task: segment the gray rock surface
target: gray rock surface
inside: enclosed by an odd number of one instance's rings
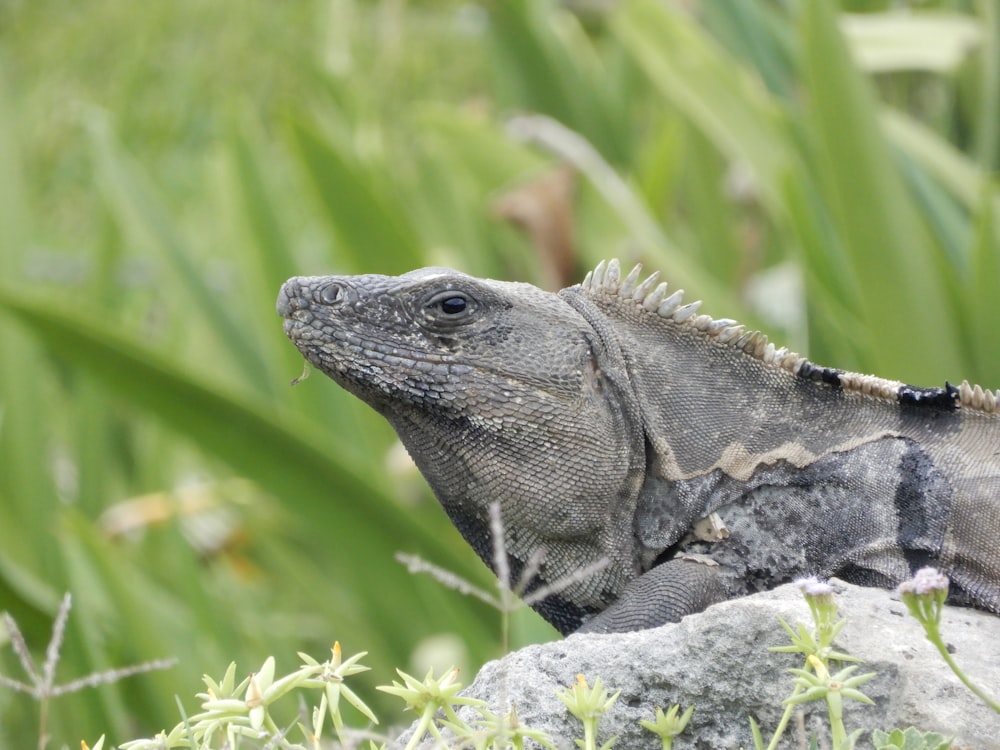
[[[528,647],[485,665],[463,694],[487,700],[492,711],[505,713],[513,703],[523,724],[549,732],[559,747],[574,748],[572,738],[582,736],[579,723],[566,712],[554,691],[573,684],[580,673],[591,683],[599,676],[610,691],[621,690],[621,697],[600,724],[599,741],[618,735],[617,748],[660,748],[659,739],[638,725],[639,719],[652,719],[656,706],[696,705],[693,720],[674,748],[753,748],[747,716],[756,717],[768,742],[782,712],[781,702],[793,690],[788,668],[801,666],[800,655],[769,652],[767,648],[789,642],[775,617],[811,624],[810,613],[797,587],[790,585],[758,595],[723,603],[674,624],[647,631],[607,635],[573,635],[561,641]],[[954,736],[957,747],[1000,748],[1000,717],[969,692],[948,668],[894,593],[835,582],[840,611],[849,621],[835,645],[863,661],[859,672],[875,671],[879,675],[861,688],[877,705],[871,706],[845,700],[846,730],[915,727]],[[975,682],[994,695],[1000,693],[1000,617],[962,608],[946,608],[941,629],[958,663]],[[829,746],[825,703],[806,703],[797,733],[794,718],[781,747],[809,747],[801,737],[817,730],[821,748]],[[858,747],[870,747],[867,731]],[[470,721],[474,714],[463,708],[462,717]]]

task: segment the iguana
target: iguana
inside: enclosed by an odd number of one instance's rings
[[[1000,613],[1000,393],[969,385],[920,388],[872,376],[821,367],[728,319],[712,319],[652,275],[640,282],[639,266],[623,278],[617,261],[599,264],[582,283],[551,294],[528,284],[479,279],[445,268],[425,268],[396,277],[376,275],[297,277],[285,282],[276,304],[287,334],[307,360],[388,419],[456,527],[488,566],[493,564],[489,506],[499,503],[509,564],[516,576],[539,547],[545,551],[537,582],[553,582],[604,559],[606,567],[532,606],[561,632],[638,630],[678,619],[720,600],[742,596],[807,575],[836,576],[863,585],[893,587],[924,565],[934,565],[952,578],[950,600]]]

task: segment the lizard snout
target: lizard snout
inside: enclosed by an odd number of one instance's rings
[[[280,289],[276,303],[276,310],[279,315],[286,318],[296,311],[306,306],[306,305],[301,293],[302,287],[298,277],[293,277],[286,281]]]

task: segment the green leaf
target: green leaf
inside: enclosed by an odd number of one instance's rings
[[[0,495],[0,505],[4,510],[0,524],[0,608],[8,610],[26,631],[48,629],[47,619],[57,610],[62,592],[45,572],[46,562],[55,552],[55,542],[49,533],[49,519],[36,512],[56,491],[50,469],[51,432],[39,417],[48,402],[43,384],[48,381],[37,372],[43,365],[38,349],[25,333],[15,329],[5,321],[0,321]],[[22,155],[14,136],[10,91],[0,65],[0,278],[18,279],[32,232],[21,163]]]
[[[888,139],[924,169],[937,183],[971,210],[978,205],[982,188],[989,176],[958,149],[911,116],[898,111],[886,108],[881,111],[878,120]]]
[[[894,9],[886,12],[846,14],[842,20],[841,27],[850,44],[859,68],[872,73],[923,71],[950,73],[963,62],[978,45],[982,36],[979,24],[969,14],[934,10],[917,13],[907,13]]]
[[[997,281],[1000,277],[1000,190],[995,186],[986,186],[983,190],[973,241],[971,270],[970,275],[972,282],[960,301],[965,309],[969,338],[968,350],[973,366],[967,376],[970,380],[977,380],[986,385],[1000,385],[997,381],[1000,376],[1000,338],[995,333],[995,322],[1000,319],[1000,296],[996,292]]]
[[[408,221],[408,212],[399,200],[376,175],[388,178],[394,176],[386,164],[379,170],[366,167],[313,127],[293,120],[291,134],[302,165],[310,179],[329,224],[343,243],[338,247],[341,257],[348,262],[352,272],[402,273],[422,265],[422,242]]]
[[[194,254],[166,208],[157,198],[151,185],[120,149],[109,124],[103,116],[94,114],[89,121],[93,151],[100,177],[110,205],[123,226],[144,237],[150,247],[156,250],[181,281],[179,288],[185,290],[201,314],[200,320],[215,330],[218,347],[232,355],[234,362],[260,392],[267,393],[271,387],[267,363],[252,344],[247,327],[240,326],[232,310],[226,307],[221,296],[211,285],[204,269],[197,264]]]
[[[261,279],[274,284],[294,274],[296,265],[290,250],[291,242],[275,209],[275,202],[268,192],[263,172],[259,161],[261,149],[253,144],[244,127],[233,127],[230,144],[230,154],[238,179],[232,181],[233,191],[242,210],[240,216],[248,238],[256,244],[258,252],[249,255],[256,260]]]
[[[752,717],[748,717],[755,750],[765,750],[765,745],[758,722]]]
[[[624,5],[614,19],[613,28],[622,43],[663,96],[676,107],[729,159],[750,166],[772,216],[782,217],[782,187],[784,176],[790,166],[790,153],[780,110],[764,87],[697,25],[692,17],[665,4],[648,0],[639,0]]]
[[[621,83],[609,77],[591,42],[574,15],[546,0],[505,0],[490,4],[490,39],[496,59],[495,68],[499,84],[508,91],[518,110],[545,113],[583,135],[610,161],[619,162],[625,158],[631,146],[623,127],[624,121],[616,114],[625,108]]]
[[[801,42],[810,110],[808,119],[820,147],[820,184],[832,212],[860,298],[861,325],[872,335],[872,346],[866,353],[866,366],[882,375],[918,383],[945,379],[939,361],[953,366],[960,362],[953,333],[954,316],[946,306],[940,277],[946,270],[931,244],[916,208],[905,190],[878,122],[877,107],[869,82],[854,67],[829,0],[818,0],[804,5]],[[929,356],[925,347],[915,346],[911,335],[900,335],[903,330],[935,345],[934,357]]]
[[[923,732],[911,726],[904,730],[896,728],[889,733],[879,730],[874,730],[871,735],[871,740],[876,750],[948,750],[952,745],[951,739],[935,732]]]
[[[979,165],[985,172],[995,172],[1000,166],[1000,10],[995,2],[984,0],[974,5],[982,19],[984,38],[979,54],[981,69],[979,77],[979,92],[974,98],[978,107],[978,114],[976,126],[974,130],[976,159]]]

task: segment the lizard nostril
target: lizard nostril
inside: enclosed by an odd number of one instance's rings
[[[320,291],[320,298],[323,303],[328,304],[335,304],[341,302],[344,296],[342,285],[335,283],[329,284]]]

